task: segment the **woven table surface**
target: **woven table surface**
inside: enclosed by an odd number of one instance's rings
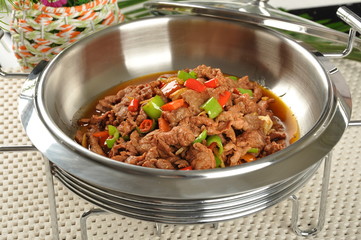
[[[296,235],[290,228],[292,201],[286,200],[274,206],[258,213],[237,219],[219,223],[218,229],[211,224],[187,225],[164,224],[161,234],[157,236],[154,223],[134,219],[114,214],[108,214],[89,217],[87,231],[89,239],[219,239],[305,239]],[[1,220],[0,231],[0,240],[17,239],[52,239],[47,184],[45,178],[44,161],[39,152],[7,152],[0,155],[0,216]],[[333,156],[325,225],[320,233],[307,239],[361,239],[361,138],[361,127],[349,127],[333,151]],[[17,99],[23,80],[0,78],[0,145],[20,145],[30,144],[17,115]],[[60,239],[81,239],[80,226],[80,215],[96,207],[70,192],[55,178],[54,183],[56,195],[58,222],[60,230]],[[300,228],[310,228],[316,224],[318,217],[320,190],[322,180],[323,164],[318,171],[307,184],[296,193],[300,200]],[[340,70],[350,87],[353,100],[353,114],[352,119],[357,120],[361,119],[361,92],[359,88],[361,81],[361,63],[349,60],[338,60],[333,62]]]

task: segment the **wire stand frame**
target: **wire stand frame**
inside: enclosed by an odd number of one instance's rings
[[[321,231],[324,225],[325,221],[327,200],[328,190],[331,168],[332,153],[331,152],[323,158],[324,166],[323,172],[321,192],[321,196],[319,202],[319,212],[316,226],[309,229],[303,230],[299,228],[299,214],[300,204],[298,198],[293,193],[289,198],[292,202],[292,206],[291,227],[294,233],[300,236],[306,236],[315,235]],[[52,164],[49,160],[44,157],[45,163],[46,176],[49,194],[49,202],[51,218],[51,224],[53,236],[53,240],[60,240],[58,222],[57,217],[56,198],[52,170],[51,166]],[[99,208],[94,208],[90,210],[85,212],[84,212],[80,218],[81,236],[81,240],[88,240],[87,225],[87,220],[89,217],[109,214],[111,213]],[[159,237],[162,233],[164,224],[155,222],[155,232]],[[218,223],[213,223],[213,227],[217,229],[219,225]]]

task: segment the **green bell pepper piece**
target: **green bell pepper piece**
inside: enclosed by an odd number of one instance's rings
[[[221,138],[217,135],[212,135],[208,137],[206,141],[207,142],[207,146],[209,146],[213,143],[216,143],[218,147],[219,151],[218,149],[218,152],[220,156],[223,152],[223,146]]]
[[[142,107],[144,111],[149,117],[153,119],[157,119],[161,116],[162,112],[163,111],[159,108],[165,104],[162,98],[158,95],[154,96],[156,97],[151,98],[151,100]]]
[[[106,140],[106,143],[108,148],[112,148],[117,140],[119,139],[120,135],[118,130],[115,126],[109,125],[108,126],[108,132],[110,136],[113,136],[113,138],[109,139]]]
[[[220,156],[214,155],[216,163],[216,168],[219,167],[224,168],[225,166],[223,161]]]
[[[249,89],[237,88],[239,92],[243,94],[247,94],[251,97],[253,97],[253,93],[252,90]]]
[[[237,81],[239,79],[235,76],[227,76],[231,79]]]
[[[216,163],[216,167],[221,167],[221,168],[225,167],[224,163],[221,157],[222,154],[224,149],[223,146],[221,138],[217,135],[212,135],[208,137],[206,141],[207,142],[207,146],[209,146],[213,143],[217,143],[216,144],[218,148],[218,151],[215,152],[214,155]]]
[[[258,153],[259,152],[259,148],[251,148],[246,152],[251,153]]]
[[[219,115],[223,110],[222,106],[221,106],[216,98],[212,97],[206,101],[200,108],[204,110],[205,110],[208,115],[209,118],[213,119]]]
[[[197,78],[197,74],[193,71],[189,72],[189,73],[182,70],[181,70],[179,71],[178,72],[177,77],[183,80],[184,81],[188,80],[188,79],[192,78],[196,79]]]
[[[207,135],[207,131],[206,129],[202,131],[193,142],[194,143],[200,143],[204,140],[206,139]]]

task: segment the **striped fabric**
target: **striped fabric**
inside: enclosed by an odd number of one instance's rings
[[[15,54],[21,66],[24,70],[31,69],[35,66],[42,60],[49,60],[65,48],[81,38],[106,27],[123,21],[125,16],[121,13],[116,0],[96,0],[79,6],[54,8],[32,3],[27,0],[26,1],[16,2],[18,9],[13,10],[11,28],[12,41]]]

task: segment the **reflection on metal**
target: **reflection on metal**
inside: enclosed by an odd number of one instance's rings
[[[292,211],[291,227],[296,234],[302,236],[307,236],[314,235],[321,231],[324,225],[325,221],[327,198],[330,175],[331,164],[332,154],[330,153],[323,159],[324,163],[324,166],[322,182],[321,195],[319,207],[319,211],[318,222],[316,226],[306,230],[302,230],[298,227],[299,213],[299,203],[298,199],[295,195],[291,195],[290,198],[293,202]],[[52,227],[53,235],[56,240],[60,239],[59,235],[57,217],[55,197],[54,188],[49,161],[47,159],[46,164],[46,168],[49,191],[49,198],[51,215],[52,223]],[[87,219],[92,216],[98,216],[103,215],[111,213],[99,208],[95,208],[83,213],[80,219],[81,233],[81,240],[88,240],[87,227]],[[164,224],[155,221],[155,233],[157,236],[161,236],[163,231]],[[220,223],[216,222],[212,225],[214,229],[218,229]]]
[[[47,101],[56,101],[51,93],[56,92],[59,99],[57,106],[65,107],[62,112],[68,113],[70,109],[64,109],[67,105],[62,102],[60,96],[64,95],[67,99],[71,98],[65,88],[72,89],[83,89],[83,79],[88,79],[88,71],[84,76],[77,69],[82,69],[81,65],[74,71],[67,69],[64,63],[73,64],[75,60],[66,62],[65,59],[74,59],[74,55],[67,55],[64,53],[63,58],[64,62],[52,62],[52,64],[59,67],[47,75],[52,81],[48,82],[47,91],[39,91],[37,96],[32,90],[37,78],[30,76],[27,81],[28,85],[23,90],[19,102],[19,107],[22,119],[22,123],[29,137],[44,155],[48,157],[54,163],[50,163],[48,159],[45,159],[46,174],[48,186],[51,220],[52,232],[55,239],[59,239],[59,233],[54,185],[53,180],[53,176],[57,177],[65,186],[80,197],[102,208],[100,209],[95,209],[83,214],[81,219],[82,233],[82,238],[87,239],[86,233],[87,229],[86,225],[86,221],[89,216],[102,214],[107,212],[111,212],[135,218],[156,222],[156,229],[159,234],[163,231],[161,223],[190,224],[211,222],[217,228],[218,222],[237,218],[259,211],[263,210],[279,202],[292,194],[304,184],[314,174],[318,167],[321,159],[330,149],[324,147],[325,138],[336,142],[328,143],[333,146],[341,136],[344,129],[337,128],[332,128],[332,126],[343,124],[347,126],[349,113],[351,110],[347,104],[342,108],[337,105],[332,107],[338,107],[331,111],[324,113],[323,118],[326,124],[317,126],[321,131],[310,132],[318,135],[317,145],[311,137],[304,141],[300,141],[293,146],[299,145],[299,151],[290,152],[284,151],[282,156],[286,156],[285,154],[299,155],[297,156],[304,158],[303,153],[313,157],[312,162],[306,167],[297,172],[298,169],[293,169],[297,174],[290,177],[288,172],[281,171],[279,166],[274,166],[274,171],[269,171],[269,173],[273,172],[277,172],[279,179],[276,183],[272,182],[266,184],[264,183],[257,185],[257,182],[253,182],[252,191],[248,191],[247,195],[239,194],[232,195],[227,192],[223,192],[224,189],[214,187],[219,191],[216,196],[213,191],[210,196],[205,193],[199,193],[199,188],[194,187],[194,189],[188,190],[187,194],[177,195],[181,193],[175,191],[171,193],[176,197],[170,198],[175,200],[167,199],[157,193],[150,193],[146,196],[140,196],[144,191],[140,188],[134,188],[125,184],[121,185],[114,181],[110,181],[105,178],[116,179],[120,179],[118,174],[124,174],[123,178],[129,180],[129,182],[137,182],[132,180],[132,177],[139,182],[139,176],[145,176],[133,173],[138,171],[132,166],[123,166],[127,171],[121,172],[114,168],[108,167],[112,164],[118,167],[117,163],[109,163],[109,165],[102,165],[97,163],[103,161],[89,161],[89,156],[94,157],[72,141],[68,141],[67,138],[63,137],[64,133],[60,134],[53,129],[58,129],[59,126],[51,127],[54,123],[51,121],[44,121],[44,118],[52,120],[64,117],[64,115],[56,115],[59,111],[53,111],[54,115],[48,116],[47,110],[53,107]],[[292,196],[294,203],[293,210],[293,221],[292,225],[296,233],[301,235],[314,234],[322,228],[324,221],[321,214],[324,214],[324,207],[326,202],[327,189],[329,174],[330,155],[325,160],[325,167],[320,208],[320,217],[318,226],[314,229],[303,231],[298,229],[297,225],[298,217],[298,202],[296,197]],[[134,63],[133,59],[136,59],[138,53],[145,54],[150,54],[147,56],[156,56],[151,52],[139,52],[137,47],[140,45],[153,44],[148,50],[154,49],[158,53],[159,46],[163,47],[168,45],[159,45],[162,41],[158,38],[146,38],[154,41],[147,42],[145,41],[138,44],[133,44],[138,38],[139,34],[134,34],[134,38],[127,39],[123,38],[123,42],[128,41],[127,48],[132,46],[135,47],[126,53],[115,57],[120,57],[126,56],[133,61],[126,62],[126,64]],[[192,181],[196,176],[199,182],[203,181],[205,185],[207,181],[215,179],[213,182],[222,182],[214,178],[218,175],[205,172],[198,176],[192,172],[187,174],[193,178],[182,178],[177,175],[169,175],[169,178],[164,172],[161,178],[154,178],[158,182],[162,181],[162,184],[172,184],[172,182],[187,181],[185,184]],[[199,49],[191,49],[186,53],[192,58],[185,59],[182,51],[175,51],[169,59],[167,50],[164,55],[171,62],[172,67],[181,64],[175,60],[181,59],[183,61],[191,59],[200,59],[204,60],[203,52],[207,54],[207,60],[212,59],[209,55],[209,51],[203,51],[199,52]],[[161,24],[157,26],[158,32],[165,33],[170,26],[179,26],[174,29],[179,30],[178,34],[183,34],[184,26],[190,27],[188,23],[181,20],[176,20],[169,17],[167,22],[164,23],[156,21]],[[297,59],[299,64],[301,55],[297,54],[292,51],[285,51],[288,41],[282,41],[280,45],[274,49],[281,49],[282,51],[277,52],[283,61],[279,63],[292,62],[287,60]],[[307,52],[300,52],[304,54],[304,61],[301,61],[301,68],[297,65],[299,70],[306,69],[310,72],[310,63],[317,61]],[[260,43],[264,43],[264,46],[268,46],[269,42],[264,33],[271,33],[266,28],[267,32],[262,30],[262,38],[257,39]],[[260,62],[265,59],[264,54],[257,55],[253,54],[255,62]],[[223,12],[228,17],[238,17],[240,13],[230,12]],[[319,73],[321,72],[323,77],[323,71],[317,71],[319,69],[323,69],[320,65],[314,71],[312,76],[320,76]],[[277,61],[267,61],[271,69],[273,63],[274,69],[278,69]],[[196,23],[207,23],[201,26],[208,26],[208,20],[203,22],[201,17],[197,17]],[[312,31],[316,32],[317,28],[309,28],[302,29],[303,25],[299,31]],[[94,179],[95,174],[92,174],[91,170],[98,174],[100,170],[102,178]],[[34,103],[41,104],[42,115],[38,115],[39,105],[35,107]],[[73,77],[68,79],[60,73],[66,72]],[[220,173],[230,179],[230,170],[227,169],[227,173]],[[143,35],[148,35],[143,32],[147,30],[155,31],[149,28],[141,28]],[[250,32],[250,29],[247,29],[251,36],[257,36],[256,31]],[[218,61],[222,55],[214,55],[213,58]],[[202,46],[209,46],[202,41],[199,45],[200,50]],[[122,33],[126,33],[127,28],[122,25]],[[194,27],[197,31],[206,30],[205,28]],[[92,63],[97,63],[90,58],[85,62]],[[144,23],[150,22],[155,24],[155,19],[145,21]],[[194,199],[194,194],[205,194],[198,197]],[[177,38],[173,31],[174,37],[173,41],[184,38]],[[342,79],[334,79],[334,82],[343,82]],[[169,37],[168,36],[163,40],[168,44]],[[323,126],[331,126],[325,132]],[[85,154],[78,154],[72,150],[77,148],[78,152]],[[119,58],[115,58],[117,63],[121,66]],[[148,169],[138,169],[140,173],[143,171],[148,171]],[[265,22],[263,18],[258,18],[259,22]],[[169,66],[170,63],[164,63],[164,68]],[[177,46],[183,46],[183,39]],[[184,196],[189,197],[188,201],[184,201]],[[195,39],[190,39],[193,47]],[[129,27],[134,31],[133,25],[129,24]],[[44,133],[44,136],[39,136],[38,132]],[[236,61],[231,63],[238,66],[238,62]],[[285,52],[287,52],[289,58],[285,58]],[[342,96],[347,100],[348,96],[347,94]],[[70,144],[74,144],[74,148],[69,148]],[[143,22],[139,22],[138,27],[141,27]],[[296,69],[292,64],[289,69]],[[310,146],[311,151],[303,146]],[[129,69],[130,65],[125,67],[123,65],[124,69]],[[115,36],[119,36],[118,32],[114,32]],[[32,75],[36,76],[40,73],[36,72]],[[91,184],[98,181],[96,186]],[[199,215],[194,214],[198,209]],[[335,130],[339,130],[335,137]],[[254,164],[260,166],[262,162]],[[85,165],[88,171],[83,170]],[[98,42],[103,44],[103,41],[97,40]],[[321,91],[324,86],[320,84]],[[74,103],[79,103],[79,101],[71,101]],[[150,59],[146,57],[142,58],[146,60]],[[56,86],[62,86],[59,90]],[[317,113],[317,107],[313,113]],[[151,177],[145,180],[153,180]],[[333,73],[331,77],[336,78]],[[76,171],[77,168],[83,171]],[[222,35],[220,40],[224,40]],[[214,45],[209,45],[210,49]],[[273,60],[275,55],[271,55]],[[99,66],[94,64],[94,68]],[[289,84],[286,86],[291,86],[294,84]],[[226,50],[225,55],[229,54]],[[274,21],[280,21],[275,18]],[[308,96],[304,95],[302,99]],[[75,106],[71,104],[72,109]],[[241,189],[245,191],[250,189]],[[323,135],[319,134],[324,131]],[[142,187],[146,188],[147,184]],[[96,43],[95,39],[92,43]],[[324,80],[321,76],[320,80]],[[104,81],[100,84],[104,85]],[[71,88],[75,86],[79,88]],[[130,192],[129,190],[138,192]],[[236,59],[243,59],[241,58],[233,58]],[[238,170],[238,175],[241,175]],[[215,23],[217,21],[211,20]],[[158,37],[164,35],[157,35]],[[268,51],[270,49],[265,47]],[[343,120],[341,123],[339,119]],[[250,18],[248,13],[247,17]],[[329,136],[333,136],[331,139]],[[44,144],[44,138],[46,141]],[[322,151],[320,154],[320,148]],[[263,169],[257,169],[260,171]],[[166,186],[164,189],[168,189]]]
[[[298,225],[299,215],[299,203],[298,199],[295,195],[291,195],[290,198],[293,204],[292,209],[292,213],[291,226],[293,230],[297,235],[304,236],[308,236],[315,235],[322,230],[325,222],[326,209],[328,189],[329,184],[331,164],[332,155],[330,152],[324,159],[324,168],[322,182],[321,194],[319,206],[319,210],[318,221],[316,226],[305,230],[301,230]]]
[[[81,240],[86,240],[88,239],[87,230],[87,219],[91,216],[97,216],[107,214],[109,214],[109,212],[107,212],[101,209],[97,208],[95,208],[83,213],[80,219],[81,235]]]
[[[28,74],[26,73],[8,73],[4,71],[0,68],[0,77],[12,79],[22,79],[27,78]]]
[[[356,32],[361,32],[361,18],[354,13],[346,7],[339,7],[336,13],[339,18],[340,18],[349,25],[351,26],[351,28],[349,32],[349,36],[346,48],[342,53],[332,53],[324,54],[325,57],[336,58],[342,58],[347,56],[351,53],[353,48],[355,44],[356,34]]]
[[[57,214],[56,200],[54,184],[52,172],[51,167],[51,162],[44,156],[46,179],[47,186],[48,192],[49,207],[50,211],[51,225],[53,240],[59,240],[60,238],[59,234],[59,230]]]
[[[349,41],[349,36],[345,33],[335,30],[297,16],[273,8],[266,3],[258,1],[253,1],[254,4],[248,4],[240,2],[220,2],[216,1],[212,2],[204,2],[198,1],[190,2],[180,2],[153,1],[145,3],[145,5],[154,15],[164,15],[178,13],[176,14],[200,15],[209,16],[258,25],[265,27],[270,27],[275,29],[297,33],[304,35],[313,36],[324,40],[343,45]],[[344,19],[350,19],[346,23],[355,22],[357,23],[350,25],[354,28],[358,25],[357,22],[359,19],[356,14],[353,13],[345,7],[342,7],[339,11],[338,15],[345,15]],[[355,48],[361,49],[361,39],[356,38],[353,44]]]
[[[354,121],[350,121],[348,125],[348,126],[352,127],[357,126],[361,126],[361,120],[352,120]]]
[[[163,229],[163,224],[159,223],[156,222],[155,224],[156,232],[157,236],[161,236]]]
[[[28,151],[36,151],[38,150],[34,147],[36,146],[30,145],[20,145],[16,146],[17,145],[13,146],[0,146],[0,152],[11,152]]]

